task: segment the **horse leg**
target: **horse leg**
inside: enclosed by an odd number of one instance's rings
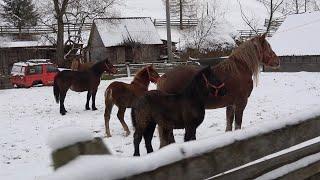
[[[66,110],[64,105],[64,101],[66,96],[66,91],[62,91],[64,92],[60,92],[60,113],[61,115],[65,115],[67,111]]]
[[[88,91],[87,95],[87,99],[86,104],[85,106],[86,110],[90,110],[89,103],[91,95],[91,91]]]
[[[146,129],[143,135],[144,136],[145,144],[147,151],[147,153],[149,153],[153,152],[152,141],[153,135],[155,130],[156,124],[156,123],[151,122]]]
[[[124,120],[124,116],[126,109],[125,107],[119,106],[119,109],[117,115],[118,119],[119,119],[122,126],[124,130],[125,132],[126,130],[126,135],[124,136],[128,136],[130,133],[130,131],[127,125]]]
[[[246,101],[241,104],[236,106],[235,113],[235,129],[238,130],[236,129],[241,129],[243,114],[245,108],[247,104],[247,101]]]
[[[158,125],[159,136],[160,140],[160,148],[161,148],[175,142],[173,134],[173,129],[167,129],[166,127],[162,127]]]
[[[134,133],[134,156],[140,156],[139,146],[142,139],[142,134],[140,130],[136,129],[136,131]]]
[[[231,106],[227,106],[226,109],[226,121],[227,119],[226,127],[226,131],[232,131],[232,127],[234,119],[235,109],[233,105]]]
[[[93,90],[92,95],[92,109],[93,111],[98,109],[96,107],[95,104],[95,99],[97,91],[98,90]]]
[[[192,140],[196,140],[196,127],[186,127],[185,131],[185,135],[184,140],[185,142],[188,141]]]
[[[106,133],[107,137],[111,137],[111,135],[109,127],[110,115],[112,110],[113,104],[111,100],[107,98],[105,100],[105,111],[104,115],[105,125]]]

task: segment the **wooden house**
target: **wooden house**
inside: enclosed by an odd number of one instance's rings
[[[318,34],[320,30],[320,22],[319,20],[320,14],[319,10],[314,12],[299,14],[289,15],[280,26],[273,36],[269,40],[270,44],[275,53],[279,56],[281,60],[281,64],[279,69],[275,69],[267,68],[264,70],[269,71],[292,72],[303,71],[316,72],[320,72],[320,49],[319,47],[320,37]]]
[[[87,54],[87,58],[93,61],[99,61],[108,58],[111,62],[115,64],[119,63],[132,62],[140,62],[155,61],[159,59],[161,51],[161,48],[163,48],[163,44],[157,31],[150,17],[132,17],[130,18],[118,18],[96,19],[94,20],[86,49]]]

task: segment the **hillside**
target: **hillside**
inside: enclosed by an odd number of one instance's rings
[[[250,29],[250,27],[242,20],[240,4],[244,13],[247,17],[249,19],[254,22],[254,27],[263,28],[264,20],[269,16],[266,7],[261,3],[256,0],[225,0],[221,1],[215,0],[198,0],[198,11],[197,13],[199,18],[208,13],[208,15],[213,17],[215,22],[214,29],[210,36],[206,39],[210,39],[215,44],[220,47],[220,44],[229,44],[226,46],[234,46],[233,37],[237,35],[237,30]],[[119,16],[126,17],[150,17],[153,19],[165,19],[165,6],[162,0],[122,0],[120,4],[116,6]],[[184,48],[186,43],[186,36],[190,35],[185,31],[181,31],[174,28],[172,30],[172,40],[179,43],[177,47]],[[159,27],[158,31],[162,39],[166,39],[166,31],[165,27]],[[37,6],[45,1],[34,0]],[[6,24],[0,18],[0,25]],[[88,39],[88,37],[83,37],[83,39]],[[90,33],[84,33],[87,35]]]

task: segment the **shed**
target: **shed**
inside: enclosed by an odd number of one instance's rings
[[[39,41],[15,41],[7,37],[0,36],[0,42],[0,75],[7,75],[9,74],[12,67],[13,63],[20,61],[24,61],[28,59],[51,59],[54,57],[55,53],[55,47],[52,45],[48,43],[43,43]]]
[[[161,50],[163,44],[157,31],[150,17],[131,17],[129,18],[117,18],[95,19],[93,23],[89,38],[87,49],[89,59],[95,61],[99,61],[108,58],[112,63],[137,62],[155,61],[155,60],[159,59]]]
[[[301,71],[320,71],[320,49],[319,47],[320,37],[318,34],[320,30],[320,11],[300,14],[289,15],[284,21],[279,28],[275,33],[269,40],[271,46],[274,51],[281,59],[281,67],[278,71],[290,72]]]

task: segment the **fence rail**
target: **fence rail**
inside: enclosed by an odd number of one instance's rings
[[[58,26],[57,24],[54,24],[50,26],[48,25],[39,25],[35,26],[25,27],[20,28],[12,26],[0,26],[0,34],[21,34],[19,33],[26,34],[40,34],[53,33],[57,32]],[[73,32],[75,31],[79,31],[81,27],[82,30],[90,30],[92,25],[92,23],[77,24],[71,23],[67,23],[65,24],[64,25],[64,31],[68,31],[69,30]]]
[[[182,21],[182,25],[185,27],[190,27],[199,25],[198,24],[198,19],[183,19]],[[166,20],[164,19],[154,19],[154,25],[157,26],[166,26]],[[180,26],[180,20],[178,19],[171,19],[170,21],[170,25],[173,26]]]
[[[261,35],[267,31],[264,29],[257,29],[256,31],[254,30],[238,30],[238,31],[240,35],[240,40],[243,40],[241,41],[249,39],[257,35]],[[274,34],[275,31],[272,29],[268,32],[267,36],[270,37]]]

